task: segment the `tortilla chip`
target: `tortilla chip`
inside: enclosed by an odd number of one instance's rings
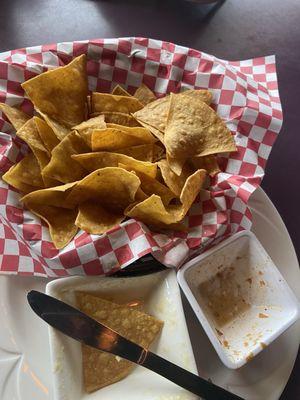
[[[183,157],[183,159],[187,159],[196,155],[201,156],[225,152],[236,151],[234,139],[229,130],[217,114],[205,103],[199,100],[191,101],[195,97],[187,96],[178,96],[171,93],[171,98],[167,124],[165,132],[164,141],[167,152],[172,158]]]
[[[145,128],[140,126],[136,126],[132,127],[119,125],[120,124],[107,123],[107,128],[111,128],[120,130],[131,136],[133,136],[140,139],[145,143],[153,143],[157,142],[157,139],[153,136],[149,130]]]
[[[110,212],[97,203],[93,201],[88,201],[78,206],[79,211],[75,223],[76,226],[85,231],[91,234],[102,234],[106,232],[122,222],[126,217],[122,213],[118,214]]]
[[[174,193],[168,188],[157,180],[143,173],[135,171],[135,173],[139,178],[141,182],[141,189],[146,196],[150,196],[153,194],[160,196],[164,204],[167,205],[169,204],[171,200],[175,197]],[[119,162],[118,166],[125,169],[129,171],[131,170],[131,168]]]
[[[139,123],[147,128],[163,143],[163,137],[166,126],[170,103],[170,96],[168,95],[150,103],[140,110],[133,114]],[[212,95],[206,90],[194,90],[190,89],[192,90],[187,90],[176,95],[179,98],[193,98],[195,102],[201,100],[209,104],[211,103]]]
[[[49,228],[49,232],[54,245],[58,249],[65,247],[73,238],[77,232],[78,228],[75,224],[75,220],[78,212],[77,210],[70,210],[63,208],[37,204],[32,204],[34,205],[30,205],[29,210],[47,223]]]
[[[143,108],[143,104],[141,103],[135,98],[131,96],[130,97],[126,96],[119,96],[111,94],[105,93],[101,93],[93,92],[91,99],[92,108],[92,112],[100,112],[98,113],[107,112],[118,112],[128,114],[133,113]]]
[[[176,175],[180,176],[182,172],[184,166],[186,162],[186,158],[181,156],[179,157],[173,157],[171,156],[167,153],[166,155],[169,166]]]
[[[92,148],[92,133],[94,129],[106,129],[106,124],[104,120],[104,115],[100,115],[95,117],[94,117],[87,120],[78,125],[73,127],[72,129],[77,131],[85,141],[87,145],[91,148]]]
[[[51,128],[45,121],[38,117],[34,117],[34,121],[41,140],[45,148],[48,152],[50,155],[53,148],[57,146],[59,142],[59,140],[52,129]]]
[[[76,131],[73,131],[68,135],[52,150],[52,154],[51,159],[47,166],[42,171],[43,175],[59,181],[65,183],[73,182],[78,180],[82,178],[85,174],[85,170],[79,163],[75,163],[71,157],[73,155],[88,152],[89,148],[81,137]]]
[[[121,305],[84,293],[77,293],[76,296],[78,306],[80,310],[104,325],[107,326],[126,338],[143,347],[148,349],[163,327],[163,323],[155,318],[127,305]],[[134,364],[124,359],[119,359],[113,355],[93,348],[83,344],[82,347],[82,359],[83,365],[84,385],[87,392],[91,392],[111,384],[120,380],[128,375],[134,367]]]
[[[129,206],[125,211],[125,215],[139,220],[150,226],[159,227],[163,224],[166,225],[175,224],[181,221],[184,217],[200,191],[205,180],[206,171],[202,170],[198,170],[192,175],[188,177],[182,190],[180,197],[181,205],[170,205],[166,207],[163,203],[161,198],[155,194],[144,201],[133,206]]]
[[[170,167],[167,161],[167,160],[164,159],[160,161],[159,160],[158,165],[162,174],[163,179],[166,184],[170,189],[176,196],[180,196],[182,190],[187,179],[193,172],[191,168],[189,166],[185,165],[180,175],[179,176],[174,173]]]
[[[134,96],[135,97],[144,105],[146,105],[156,100],[156,97],[154,93],[144,84],[143,84],[135,91]]]
[[[104,115],[105,121],[107,123],[119,124],[120,125],[127,126],[131,127],[140,126],[140,125],[133,116],[130,115],[125,113],[117,112],[102,112],[101,115]],[[99,115],[99,113],[92,113],[91,116],[94,117]]]
[[[92,134],[92,151],[102,151],[100,150],[108,151],[112,151],[128,147],[133,146],[149,143],[153,143],[154,139],[150,132],[143,128],[129,128],[133,131],[129,133],[122,130],[111,128],[99,130],[94,130]]]
[[[70,128],[64,126],[48,116],[46,114],[39,111],[39,113],[44,119],[49,126],[53,131],[60,142],[65,136],[67,136],[70,132]]]
[[[44,187],[44,183],[42,179],[40,167],[38,163],[36,158],[33,153],[29,153],[19,162],[11,167],[2,177],[3,180],[12,186],[19,190],[23,192],[22,188],[25,189],[27,184],[30,187],[35,187],[35,189]]]
[[[165,148],[159,144],[155,144],[153,147],[153,162],[157,162],[164,158],[165,158]]]
[[[16,131],[20,129],[31,117],[20,110],[20,109],[16,107],[12,107],[7,104],[4,103],[0,103],[0,109],[6,116],[10,122],[16,130]]]
[[[156,100],[150,103],[140,110],[134,113],[133,115],[137,120],[139,122],[147,125],[146,127],[150,126],[154,128],[163,134],[166,124],[168,113],[170,101],[169,95],[164,97]]]
[[[210,155],[206,156],[200,157],[195,157],[191,158],[190,162],[194,167],[196,169],[205,169],[208,173],[209,175],[213,177],[214,176],[221,171],[218,165],[217,160],[215,155]]]
[[[38,190],[23,197],[20,201],[21,201],[30,208],[31,205],[38,204],[66,208],[74,208],[73,206],[69,206],[66,199],[69,194],[71,190],[76,184],[78,182],[73,182],[67,184],[49,188],[45,189]]]
[[[24,82],[21,86],[25,91],[37,110],[46,115],[60,124],[68,128],[78,124],[85,119],[86,101],[88,93],[86,66],[86,55],[81,55],[65,66],[50,70]]]
[[[155,145],[149,144],[144,144],[146,145],[141,145],[115,150],[116,153],[120,153],[141,161],[145,161],[152,162],[154,157],[153,155],[154,153],[154,149]]]
[[[17,132],[17,136],[18,136],[25,142],[26,142],[33,152],[34,154],[36,150],[42,150],[40,151],[47,153],[45,154],[49,154],[39,134],[39,132],[36,126],[34,117],[32,118],[26,122]]]
[[[120,85],[116,85],[118,86],[115,86],[112,92],[113,95],[124,96],[132,97],[131,96],[124,88],[123,89]]]
[[[94,171],[100,168],[109,167],[118,167],[118,164],[121,163],[127,166],[132,170],[143,173],[153,178],[157,177],[156,176],[157,170],[157,165],[153,163],[140,161],[133,158],[120,153],[102,152],[94,152],[90,153],[76,155],[73,155],[72,158],[82,165],[83,168],[90,172]]]
[[[136,175],[121,168],[111,167],[98,169],[88,175],[75,185],[66,199],[66,202],[74,206],[85,202],[89,200],[95,200],[100,205],[106,209],[116,213],[122,212],[128,205],[134,201],[136,192],[140,184],[140,180]]]

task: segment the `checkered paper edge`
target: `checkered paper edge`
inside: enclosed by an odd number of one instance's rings
[[[109,92],[116,84],[122,84],[131,94],[142,83],[147,84],[159,97],[171,91],[177,92],[185,88],[208,88],[213,94],[213,106],[235,136],[238,152],[220,156],[218,160],[222,170],[211,182],[208,190],[202,190],[186,217],[189,225],[188,232],[153,233],[143,223],[129,219],[103,236],[91,235],[81,231],[67,247],[59,251],[55,249],[50,239],[48,228],[36,217],[19,204],[20,195],[1,180],[0,187],[0,273],[53,277],[73,275],[98,275],[111,273],[128,265],[142,256],[151,253],[165,265],[179,267],[184,261],[238,231],[251,228],[251,213],[247,205],[250,196],[261,181],[269,154],[282,125],[282,113],[278,90],[274,55],[249,60],[230,62],[198,51],[166,42],[143,38],[121,38],[71,42],[31,47],[0,53],[0,101],[19,106],[30,115],[33,111],[30,101],[26,98],[20,84],[24,81],[51,68],[64,65],[80,54],[87,54],[88,62],[89,90]],[[0,172],[4,172],[28,151],[27,146],[15,136],[11,126],[2,114],[0,121]]]

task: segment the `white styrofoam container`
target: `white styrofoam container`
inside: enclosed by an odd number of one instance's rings
[[[275,265],[254,234],[248,231],[238,233],[185,264],[178,272],[177,276],[180,285],[210,340],[222,361],[228,368],[237,369],[246,363],[281,334],[299,318],[299,302],[291,290]],[[227,315],[226,320],[220,321],[219,314],[214,315],[217,306]],[[215,302],[224,299],[223,303],[216,306]],[[248,305],[244,307],[234,306],[236,304],[243,304]]]

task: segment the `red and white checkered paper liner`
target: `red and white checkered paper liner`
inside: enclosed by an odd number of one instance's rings
[[[80,231],[67,247],[59,251],[54,248],[47,228],[39,219],[23,208],[19,202],[20,195],[11,187],[0,181],[0,273],[54,277],[72,275],[99,275],[112,272],[122,268],[150,252],[165,265],[179,267],[184,261],[227,236],[244,229],[251,229],[251,213],[247,205],[250,195],[261,182],[268,157],[282,123],[282,113],[278,90],[274,56],[262,57],[245,61],[229,62],[195,50],[156,40],[141,38],[121,38],[72,42],[26,48],[0,54],[0,101],[19,106],[26,112],[32,115],[33,109],[29,100],[25,98],[20,83],[48,69],[64,65],[80,54],[87,54],[88,64],[89,90],[109,92],[117,84],[122,84],[131,94],[143,82],[159,96],[189,88],[208,88],[213,94],[213,106],[235,136],[238,152],[218,158],[222,171],[211,182],[209,190],[203,190],[187,215],[189,232],[159,234],[151,232],[144,224],[134,220],[128,220],[102,236],[92,235]],[[0,170],[2,174],[28,151],[27,147],[13,132],[11,126],[3,116],[0,120]]]

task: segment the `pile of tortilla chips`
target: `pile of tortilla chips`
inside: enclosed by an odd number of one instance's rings
[[[22,87],[33,104],[37,115],[30,117],[17,108],[0,103],[0,108],[16,129],[16,134],[29,145],[31,152],[4,174],[2,179],[25,195],[20,199],[25,206],[48,224],[51,237],[56,248],[62,248],[70,242],[78,230],[82,229],[92,234],[102,234],[129,217],[138,219],[154,229],[186,229],[183,220],[204,183],[206,174],[215,175],[219,170],[215,154],[236,151],[234,138],[210,105],[213,96],[206,90],[187,90],[178,94],[172,93],[158,100],[152,91],[143,84],[132,96],[120,86],[115,87],[112,93],[88,93],[85,55],[81,55],[65,66],[41,74],[23,83]]]

